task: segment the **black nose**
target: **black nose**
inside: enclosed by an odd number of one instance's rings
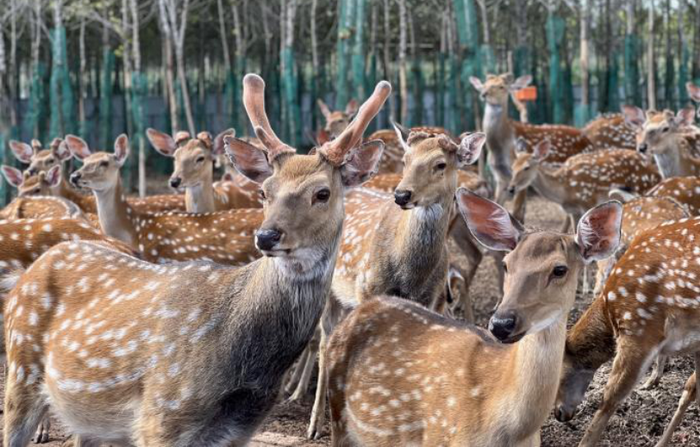
[[[555,412],[555,418],[560,422],[566,422],[570,421],[573,417],[573,412],[565,412],[561,406],[556,406],[555,409],[554,414]]]
[[[509,187],[508,192],[510,193],[508,194],[514,195],[516,191],[516,188],[514,187]]]
[[[255,232],[256,239],[256,244],[259,249],[268,251],[273,249],[277,243],[281,240],[282,234],[278,230],[272,229],[262,229]]]
[[[507,340],[511,337],[516,326],[516,315],[512,312],[505,312],[501,314],[495,314],[491,319],[489,325],[489,330],[498,340],[503,341]]]
[[[38,169],[34,168],[30,168],[26,171],[28,171],[29,175],[35,175],[39,173]]]
[[[405,190],[398,190],[394,192],[395,199],[395,203],[401,206],[403,206],[409,203],[411,199],[412,193],[411,191]]]
[[[75,172],[71,174],[70,178],[70,182],[75,186],[79,186],[78,183],[81,177],[81,175],[79,172]]]
[[[173,188],[178,188],[180,185],[182,181],[181,178],[177,177],[175,178],[171,178],[170,181],[170,186]]]
[[[643,143],[638,145],[638,151],[643,154],[646,153],[648,148],[646,143]]]

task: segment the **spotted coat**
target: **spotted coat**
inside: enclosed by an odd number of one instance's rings
[[[670,197],[687,207],[691,215],[700,215],[700,177],[689,176],[687,177],[674,177],[664,180],[647,192],[647,196],[664,197],[662,196]]]

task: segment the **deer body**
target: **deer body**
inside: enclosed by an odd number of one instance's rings
[[[647,192],[647,196],[658,197],[670,197],[688,208],[690,215],[700,215],[700,177],[692,176],[687,177],[672,177],[664,180]]]
[[[660,225],[638,236],[616,264],[602,292],[569,333],[560,390],[555,414],[560,421],[571,419],[594,373],[604,362],[614,357],[612,370],[605,388],[604,399],[579,446],[593,446],[597,444],[609,419],[641,378],[657,355],[666,356],[696,352],[696,371],[700,366],[700,323],[700,303],[697,299],[697,277],[700,273],[697,258],[697,244],[699,217]]]
[[[571,235],[526,232],[501,206],[460,189],[458,203],[475,237],[495,250],[513,250],[505,259],[511,270],[506,278],[505,295],[488,328],[501,344],[483,330],[444,318],[410,302],[395,298],[379,297],[363,302],[335,331],[329,343],[329,391],[334,445],[364,445],[539,446],[539,429],[547,417],[555,398],[566,334],[566,318],[574,300],[577,274],[585,259],[609,254],[619,237],[620,205],[605,204],[584,216],[578,244]]]
[[[634,129],[626,124],[624,116],[619,113],[611,113],[601,115],[588,123],[581,131],[596,148],[603,149],[625,149],[636,150],[636,133]]]

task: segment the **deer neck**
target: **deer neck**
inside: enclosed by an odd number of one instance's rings
[[[486,133],[489,152],[490,162],[494,165],[502,167],[510,173],[510,169],[514,136],[513,127],[508,117],[507,111],[508,107],[507,103],[497,105],[486,102],[483,124],[484,132]]]
[[[395,243],[399,256],[407,265],[414,264],[420,260],[429,262],[436,259],[442,252],[444,248],[444,241],[446,237],[451,215],[451,207],[453,203],[452,195],[444,194],[441,201],[430,206],[424,207],[416,207],[407,211],[399,210],[402,214],[396,230]],[[422,264],[425,266],[434,264]]]
[[[201,182],[197,185],[186,188],[185,196],[186,208],[188,212],[198,213],[213,212],[215,211],[215,204],[213,184],[213,168],[207,170],[207,172]]]
[[[567,349],[577,367],[592,371],[596,370],[615,355],[615,340],[614,331],[606,310],[606,301],[602,295],[595,299],[591,305],[581,317],[570,331],[567,337]]]
[[[505,418],[518,438],[526,438],[537,432],[549,414],[554,404],[560,379],[566,338],[566,314],[562,314],[559,319],[548,327],[525,337],[513,346],[507,366],[513,372],[504,376],[506,383],[503,384],[504,396],[501,408],[503,412],[500,416]]]
[[[126,201],[122,188],[121,180],[119,177],[114,186],[100,191],[94,190],[94,194],[96,199],[98,215],[101,229],[106,235],[120,240],[128,244],[133,248],[138,249],[138,236],[132,221],[133,211]]]
[[[539,165],[538,172],[532,184],[533,188],[541,195],[547,199],[561,205],[569,201],[569,181],[565,175],[564,166],[557,168],[550,167],[546,165]]]

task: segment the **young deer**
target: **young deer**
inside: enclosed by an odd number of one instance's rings
[[[513,163],[511,180],[508,186],[508,192],[513,195],[531,186],[542,196],[560,205],[577,222],[586,210],[607,200],[609,191],[614,187],[621,187],[630,192],[641,194],[660,182],[660,177],[655,166],[635,151],[623,149],[602,151],[574,156],[566,160],[564,164],[558,167],[552,167],[543,162],[549,155],[552,145],[547,139],[536,145],[532,153],[521,150]]]
[[[368,141],[379,140],[383,141],[385,145],[385,150],[377,172],[383,174],[394,174],[403,172],[404,162],[403,164],[404,150],[401,139],[405,140],[411,132],[420,133],[424,133],[433,136],[445,135],[457,144],[460,140],[455,139],[449,131],[441,127],[427,126],[419,126],[408,129],[396,124],[394,130],[385,129],[376,131],[367,138]],[[400,134],[396,132],[396,128],[400,130]]]
[[[619,240],[621,206],[615,201],[593,208],[581,219],[576,235],[526,230],[500,205],[462,189],[457,194],[458,205],[475,237],[489,249],[510,252],[504,259],[507,266],[504,297],[489,324],[489,332],[501,342],[496,341],[483,330],[445,318],[409,301],[387,297],[378,297],[364,302],[341,323],[329,341],[329,396],[332,424],[332,445],[370,445],[533,446],[539,445],[539,430],[549,414],[556,395],[564,349],[567,316],[574,303],[578,273],[584,264],[611,255]]]
[[[55,188],[63,181],[61,173],[62,168],[59,164],[46,171],[39,171],[35,174],[31,174],[29,169],[23,172],[11,166],[6,165],[2,165],[2,173],[8,183],[18,190],[18,197],[35,196],[51,196],[53,188]]]
[[[616,264],[602,292],[575,325],[567,336],[564,366],[555,412],[558,421],[566,421],[572,418],[596,370],[614,356],[612,370],[605,388],[603,400],[579,446],[593,446],[597,444],[611,416],[645,373],[652,361],[658,356],[668,356],[683,353],[695,353],[696,373],[700,368],[700,308],[698,278],[700,274],[697,241],[700,236],[700,216],[661,225],[638,236]]]
[[[85,219],[86,217],[80,209],[72,202],[66,199],[60,197],[46,196],[29,196],[27,197],[18,197],[0,211],[0,220],[34,219],[41,218],[55,218],[68,217]]]
[[[186,211],[198,213],[218,211],[240,208],[261,208],[258,185],[242,176],[240,184],[236,184],[232,182],[222,182],[214,183],[213,179],[214,163],[224,152],[224,136],[229,135],[234,135],[235,131],[231,129],[222,132],[212,141],[211,135],[207,132],[200,132],[194,139],[184,138],[181,134],[178,145],[171,136],[153,129],[147,129],[147,135],[154,148],[163,155],[174,158],[174,170],[169,181],[171,188],[185,188]]]
[[[636,149],[636,131],[625,122],[625,117],[619,113],[609,113],[601,115],[587,124],[582,130],[583,133],[594,146],[599,149]]]
[[[700,102],[700,87],[696,86],[691,82],[687,82],[686,84],[686,88],[689,95],[691,99],[695,102]]]
[[[548,153],[547,162],[552,163],[562,162],[574,155],[593,151],[595,148],[580,130],[569,126],[534,125],[521,123],[511,120],[508,116],[508,101],[511,93],[527,86],[532,80],[532,76],[522,76],[514,81],[510,73],[500,75],[488,75],[486,82],[482,83],[477,77],[471,77],[470,81],[486,104],[483,122],[483,127],[486,134],[489,153],[488,163],[496,178],[496,201],[502,205],[507,198],[506,189],[512,177],[511,167],[513,163],[517,146],[516,142],[521,139],[530,150],[537,144],[546,139],[550,140],[552,150]],[[524,218],[524,208],[525,192],[516,198],[515,207],[516,217]]]
[[[349,124],[353,116],[357,113],[358,107],[357,101],[353,99],[348,102],[344,111],[331,111],[330,109],[322,99],[318,99],[317,102],[318,106],[322,113],[326,122],[323,130],[325,133],[328,139],[333,139],[339,136]]]
[[[647,196],[660,197],[670,197],[687,207],[690,214],[694,216],[700,214],[700,177],[692,176],[686,177],[672,177],[662,181],[646,193]]]
[[[71,175],[71,182],[77,186],[92,190],[96,199],[100,226],[105,234],[123,241],[141,252],[145,260],[152,262],[198,260],[207,260],[230,265],[244,265],[261,256],[254,246],[253,235],[262,222],[263,214],[261,209],[243,209],[201,214],[179,213],[152,214],[143,212],[133,207],[125,200],[121,187],[120,169],[129,155],[129,142],[124,134],[116,139],[114,153],[98,152],[92,154],[86,145],[70,145],[75,156],[83,162],[83,166]]]
[[[46,407],[51,406],[71,431],[94,443],[123,443],[154,446],[245,445],[275,403],[283,376],[313,335],[329,291],[344,218],[343,190],[361,183],[374,171],[382,149],[381,142],[360,146],[363,133],[392,90],[387,82],[381,82],[344,133],[312,155],[296,155],[294,150],[280,141],[272,130],[264,110],[264,82],[251,73],[244,78],[243,101],[255,131],[266,147],[267,154],[234,138],[228,138],[228,150],[238,170],[263,184],[266,198],[264,222],[256,234],[256,245],[266,256],[238,270],[203,262],[158,267],[89,243],[62,244],[45,253],[21,278],[6,306],[9,368],[6,386],[4,446],[25,446]],[[117,278],[129,278],[108,291],[102,282]],[[69,273],[78,265],[83,266],[79,285]]]
[[[688,132],[684,129],[692,124],[694,120],[695,110],[689,108],[680,110],[675,116],[669,109],[662,112],[647,111],[646,113],[637,107],[624,106],[623,108],[627,122],[637,130],[637,151],[643,154],[651,154],[654,158],[664,179],[674,177],[693,176],[700,175],[700,161],[696,158],[694,149],[688,137]]]
[[[9,145],[15,157],[21,162],[29,165],[27,170],[31,176],[43,171],[47,171],[57,165],[62,165],[70,159],[72,155],[64,143],[60,138],[55,138],[51,143],[49,149],[43,149],[41,142],[35,139],[31,141],[31,145],[20,141],[11,140]]]

